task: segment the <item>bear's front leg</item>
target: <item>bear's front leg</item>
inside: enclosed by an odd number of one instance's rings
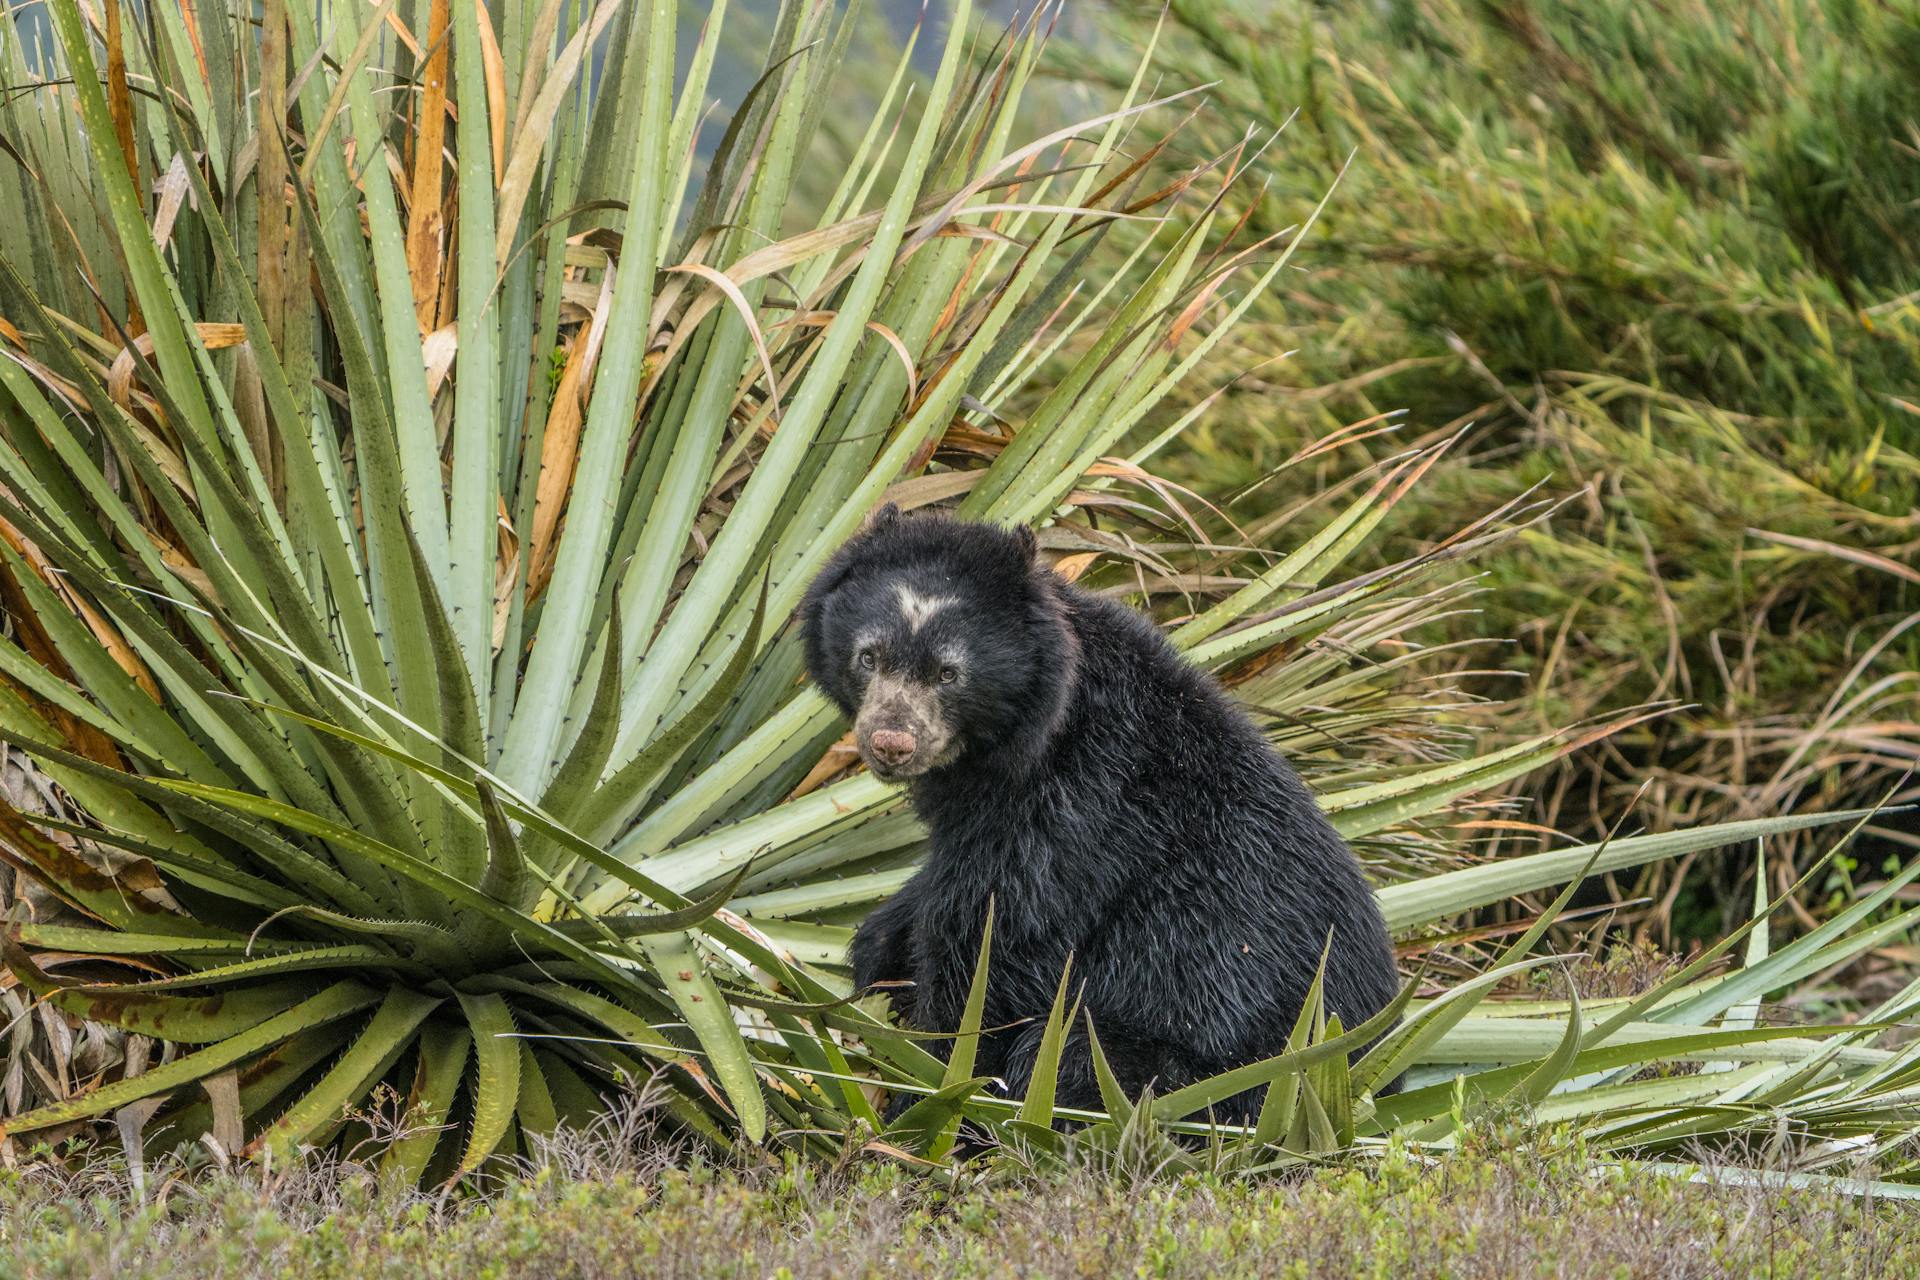
[[[916,913],[911,882],[870,914],[856,932],[849,951],[855,989],[863,990],[881,982],[907,982],[913,980],[913,927]],[[911,1022],[914,988],[909,986],[890,988],[887,993],[897,1017],[904,1022]]]

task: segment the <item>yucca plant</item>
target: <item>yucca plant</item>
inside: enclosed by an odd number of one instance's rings
[[[677,1129],[721,1149],[778,1141],[829,1154],[852,1142],[938,1162],[963,1117],[1045,1151],[1057,1116],[1046,1097],[1000,1100],[969,1074],[969,1039],[944,1063],[849,993],[841,962],[851,923],[908,874],[922,837],[896,792],[848,766],[831,708],[803,684],[787,620],[813,571],[881,498],[1042,525],[1059,570],[1169,603],[1177,642],[1263,710],[1387,879],[1389,915],[1403,933],[1595,872],[1831,821],[1794,817],[1430,871],[1447,807],[1549,760],[1606,723],[1474,756],[1428,719],[1448,704],[1405,682],[1422,658],[1412,636],[1461,598],[1430,575],[1531,513],[1514,504],[1383,570],[1343,569],[1439,454],[1418,449],[1301,515],[1288,552],[1247,572],[1144,465],[1199,412],[1157,410],[1288,265],[1297,235],[1247,243],[1212,202],[1247,158],[1148,184],[1146,62],[1110,111],[1067,130],[1015,142],[1044,22],[972,43],[965,4],[929,83],[912,91],[904,55],[826,205],[802,220],[792,203],[859,19],[818,0],[782,5],[757,80],[714,142],[704,97],[728,8],[707,7],[688,67],[674,66],[683,15],[672,2],[266,6],[255,23],[195,6],[50,3],[52,46],[30,48],[7,19],[6,177],[0,262],[0,513],[12,638],[0,646],[0,736],[32,756],[70,810],[0,808],[0,851],[64,900],[73,918],[16,912],[4,935],[8,971],[37,1002],[168,1046],[151,1064],[9,1118],[8,1138],[49,1139],[111,1115],[128,1143],[207,1141],[225,1156],[385,1138],[377,1159],[399,1181],[457,1179],[658,1073]],[[1185,1124],[1215,1096],[1276,1080],[1270,1112],[1235,1150],[1330,1149],[1389,1123],[1437,1133],[1469,1109],[1455,1079],[1547,1098],[1576,1079],[1694,1054],[1744,1070],[1715,1083],[1798,1105],[1810,1132],[1892,1138],[1915,1056],[1842,1038],[1740,1031],[1751,1000],[1909,925],[1884,910],[1898,886],[1818,941],[1738,983],[1674,986],[1593,1026],[1576,1006],[1469,1019],[1526,951],[1424,1004],[1408,988],[1406,1029],[1349,1070],[1343,1050],[1378,1029],[1302,1024],[1299,1051],[1160,1100],[1109,1099],[1114,1132]],[[1409,1066],[1424,1085],[1367,1117],[1369,1087]],[[1151,224],[1126,264],[1095,257],[1120,222]],[[927,1095],[882,1134],[872,1086]],[[1631,1104],[1598,1092],[1590,1124],[1625,1125]]]
[[[1389,1135],[1437,1157],[1466,1137],[1470,1127],[1503,1112],[1578,1135],[1594,1152],[1663,1166],[1692,1164],[1706,1150],[1733,1164],[1764,1148],[1791,1162],[1797,1185],[1862,1188],[1882,1196],[1920,1200],[1920,1045],[1885,1039],[1920,1011],[1920,978],[1908,983],[1852,1023],[1763,1025],[1760,998],[1851,960],[1920,924],[1920,907],[1886,910],[1920,873],[1920,862],[1818,928],[1773,951],[1768,919],[1781,903],[1758,896],[1747,924],[1637,995],[1583,1001],[1570,984],[1567,1000],[1490,999],[1504,980],[1567,957],[1531,956],[1586,874],[1647,863],[1735,835],[1773,836],[1824,824],[1820,818],[1732,824],[1708,833],[1646,835],[1447,872],[1381,890],[1388,925],[1400,934],[1528,890],[1567,881],[1558,898],[1476,976],[1419,1001],[1411,983],[1394,1005],[1360,1027],[1344,1028],[1320,1006],[1316,982],[1284,1054],[1157,1097],[1122,1094],[1094,1039],[1104,1111],[1071,1113],[1054,1108],[1050,1084],[1017,1101],[976,1100],[973,1109],[998,1114],[1002,1139],[1025,1160],[1045,1164],[1067,1157],[1070,1144],[1052,1127],[1063,1117],[1086,1127],[1070,1143],[1079,1160],[1091,1154],[1118,1170],[1185,1168],[1240,1175],[1275,1171],[1337,1156],[1381,1151]],[[1205,1122],[1204,1108],[1260,1083],[1269,1088],[1255,1126],[1226,1128]],[[1057,1067],[1069,1020],[1064,980],[1050,1015],[1038,1062]],[[985,987],[978,974],[966,1030],[976,1030]],[[1404,1090],[1376,1101],[1372,1090],[1404,1071]],[[1719,959],[1744,942],[1744,964],[1716,974]],[[1357,1062],[1346,1057],[1383,1035]]]

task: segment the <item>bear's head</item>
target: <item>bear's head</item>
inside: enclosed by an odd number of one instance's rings
[[[889,503],[822,569],[801,606],[807,664],[815,683],[852,719],[857,750],[872,772],[888,782],[915,778],[963,759],[1012,761],[1044,744],[1058,726],[1074,679],[1077,650],[1060,579],[1037,561],[1034,534],[932,514],[906,516]]]

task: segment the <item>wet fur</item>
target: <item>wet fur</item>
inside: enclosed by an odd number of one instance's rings
[[[912,802],[932,834],[929,858],[909,883],[865,920],[851,948],[856,984],[911,980],[891,998],[905,1024],[934,1032],[958,1026],[990,898],[996,915],[984,1025],[1024,1024],[982,1038],[975,1071],[1002,1078],[1011,1096],[1024,1094],[1062,968],[1073,954],[1073,986],[1123,1087],[1133,1096],[1150,1083],[1159,1093],[1282,1051],[1331,931],[1325,990],[1329,1009],[1352,1028],[1390,1002],[1398,986],[1385,926],[1358,862],[1290,767],[1211,679],[1179,657],[1152,622],[1131,609],[1071,586],[1035,561],[1032,535],[938,517],[882,514],[827,565],[802,606],[808,664],[819,686],[851,716],[860,708],[862,678],[850,649],[852,635],[895,624],[895,659],[927,679],[924,649],[943,640],[966,648],[965,679],[940,691],[941,710],[956,734],[957,758],[910,781]],[[1082,1022],[1068,1042],[1057,1097],[1060,1106],[1099,1108],[1099,1095]],[[911,637],[899,617],[899,584],[921,596],[955,598]],[[1215,1110],[1220,1120],[1249,1122],[1260,1099],[1248,1093]]]

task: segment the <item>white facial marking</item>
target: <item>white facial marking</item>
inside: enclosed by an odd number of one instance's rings
[[[870,630],[858,633],[854,640],[853,646],[854,664],[859,666],[861,657],[866,651],[878,644],[882,636],[882,632]]]
[[[911,632],[918,632],[935,613],[958,602],[952,597],[923,597],[902,583],[894,588],[902,612]]]

